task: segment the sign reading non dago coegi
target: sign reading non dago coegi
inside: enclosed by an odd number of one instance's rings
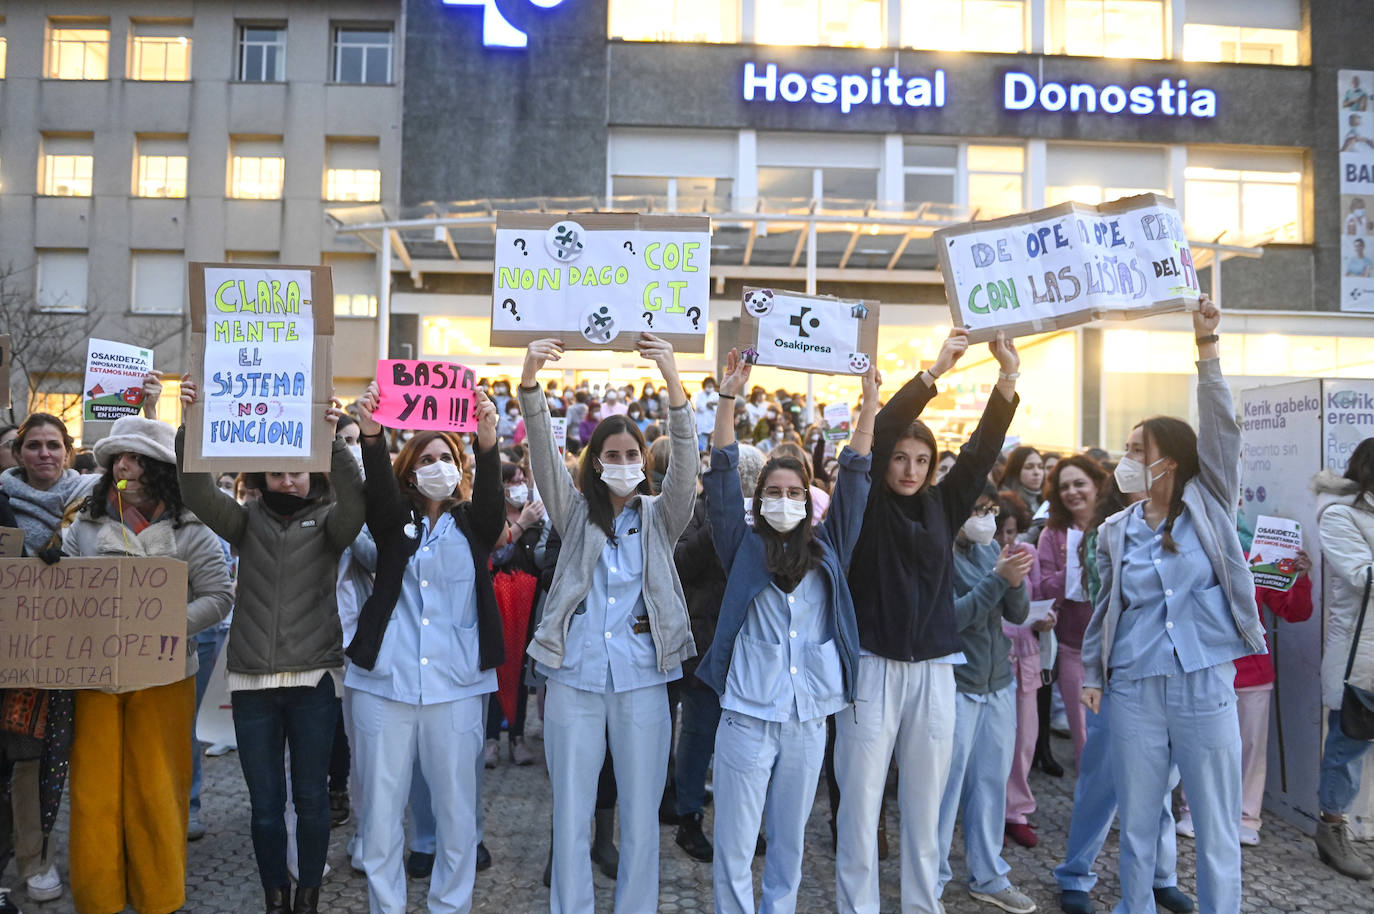
[[[866,72],[847,73],[782,71],[776,63],[757,64],[751,61],[744,64],[741,95],[745,102],[777,102],[837,107],[843,116],[865,108],[943,109],[957,102],[957,91],[941,67],[928,73],[906,74],[898,67],[872,67]],[[1181,117],[1208,119],[1217,117],[1218,99],[1214,89],[1189,86],[1187,78],[1164,77],[1156,84],[1122,85],[1056,81],[1014,71],[1003,73],[1001,103],[1005,111],[1036,111],[1056,113]]]

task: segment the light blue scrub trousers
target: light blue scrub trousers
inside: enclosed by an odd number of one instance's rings
[[[433,809],[432,797],[417,757],[414,765],[409,798],[409,834],[408,849],[412,852],[434,854],[436,850],[436,838],[437,824]],[[481,796],[485,767],[483,756],[479,753],[475,761],[476,794],[478,799],[476,806],[476,839],[479,844],[484,840],[484,805],[481,800]]]
[[[795,911],[802,867],[805,829],[814,801],[826,743],[826,717],[806,721],[772,722],[728,710],[722,712],[716,735],[713,785],[715,800],[713,875],[716,914],[752,914],[755,910],[752,865],[761,819],[765,821],[767,842],[762,889],[761,914],[790,914]]]
[[[968,883],[970,890],[992,895],[1011,887],[1006,875],[1010,868],[1001,855],[1005,825],[1006,784],[1011,771],[1016,729],[1016,686],[1014,682],[995,693],[975,696],[964,692],[957,692],[953,751],[939,812],[940,868],[937,896],[952,878],[949,858],[956,816],[962,813],[965,854],[970,874]]]
[[[593,914],[594,886],[590,855],[590,826],[594,810],[598,780],[609,740],[617,786],[621,837],[614,910],[617,914],[655,914],[658,908],[660,842],[658,812],[664,788],[672,731],[665,683],[622,692],[595,693],[574,688],[550,679],[547,688],[544,729],[546,758],[553,789],[553,855],[550,914]]]
[[[1241,903],[1241,857],[1239,834],[1242,802],[1241,743],[1234,687],[1234,665],[1228,662],[1191,673],[1177,673],[1134,680],[1114,676],[1108,687],[1112,710],[1109,730],[1112,768],[1116,775],[1120,820],[1120,874],[1123,897],[1116,914],[1154,914],[1153,891],[1162,797],[1167,801],[1171,765],[1177,764],[1187,794],[1196,833],[1198,909],[1209,914],[1239,914]]]
[[[368,883],[371,914],[406,914],[403,816],[410,796],[413,766],[417,759],[432,796],[431,807],[436,823],[436,857],[427,902],[431,914],[465,914],[471,909],[476,857],[476,807],[478,802],[475,759],[480,759],[484,741],[483,712],[488,696],[484,694],[430,705],[409,705],[355,690],[352,701],[359,775],[365,786],[366,805],[362,810],[362,857]]]
[[[1098,715],[1086,709],[1086,741],[1079,761],[1072,816],[1068,836],[1065,862],[1054,869],[1054,874],[1061,891],[1091,892],[1099,879],[1093,871],[1094,862],[1101,851],[1117,812],[1117,797],[1110,752],[1108,709],[1110,703],[1104,693]],[[1177,886],[1176,862],[1177,856],[1175,825],[1171,807],[1171,797],[1166,792],[1160,816],[1153,885],[1154,889]],[[1170,790],[1178,781],[1176,769],[1170,775]]]

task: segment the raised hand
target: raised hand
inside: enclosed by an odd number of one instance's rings
[[[477,443],[479,448],[484,451],[489,450],[497,445],[499,439],[497,434],[498,412],[495,405],[484,392],[477,392],[478,423],[477,436]]]
[[[657,365],[664,380],[669,394],[669,405],[676,407],[686,403],[686,395],[680,380],[672,346],[668,341],[646,332],[641,332],[640,338],[635,345],[639,354]]]
[[[198,388],[196,384],[192,379],[188,372],[181,377],[180,386],[180,399],[183,405],[183,409],[188,408],[196,403],[198,398]]]
[[[1221,317],[1221,312],[1219,306],[1215,304],[1207,293],[1202,293],[1199,302],[1198,310],[1192,313],[1193,324],[1196,337],[1214,334],[1218,328]]]
[[[720,381],[719,388],[721,394],[725,396],[738,396],[746,389],[753,366],[741,359],[738,348],[734,348],[728,353],[725,368],[725,372]]]
[[[380,391],[377,383],[374,379],[368,386],[364,393],[355,404],[358,414],[359,433],[365,437],[376,437],[382,433],[382,426],[373,419],[373,413],[378,409],[380,402]]]
[[[335,397],[333,388],[331,388],[331,396],[329,400],[329,405],[326,409],[324,416],[326,422],[330,427],[332,431],[336,431],[338,422],[343,414],[342,405],[342,401]]]
[[[532,525],[540,521],[545,516],[545,510],[541,501],[534,501],[526,504],[521,511],[517,522],[522,530],[527,529]]]
[[[950,370],[966,352],[969,344],[968,339],[968,331],[963,328],[954,328],[950,332],[943,344],[934,364],[929,370],[931,375],[938,377]]]
[[[988,346],[992,354],[997,361],[1002,372],[1008,374],[1016,373],[1020,365],[1019,353],[1012,338],[1007,337],[1004,332],[999,331],[996,338],[989,342]]]
[[[1007,544],[1000,553],[994,569],[995,573],[1004,578],[1008,585],[1013,588],[1021,585],[1030,569],[1035,559],[1034,555],[1016,548],[1015,544]]]
[[[537,374],[550,361],[559,361],[564,350],[562,342],[556,339],[548,338],[532,341],[528,346],[522,370],[521,386],[528,388],[537,386]]]
[[[861,376],[862,386],[862,397],[861,410],[874,412],[878,410],[880,390],[882,383],[882,376],[876,364],[874,364]]]

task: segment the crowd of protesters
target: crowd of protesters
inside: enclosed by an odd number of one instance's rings
[[[821,775],[830,783],[836,910],[878,911],[878,861],[888,853],[883,798],[895,764],[902,911],[936,914],[957,875],[972,898],[1013,914],[1035,911],[1002,854],[1003,842],[1039,844],[1029,772],[1065,773],[1049,748],[1051,729],[1067,729],[1077,778],[1067,846],[1054,872],[1063,912],[1093,913],[1094,864],[1117,817],[1122,913],[1194,910],[1175,873],[1179,835],[1197,842],[1197,909],[1224,914],[1241,910],[1241,847],[1259,843],[1274,668],[1267,655],[1265,610],[1293,625],[1314,613],[1305,551],[1290,592],[1257,589],[1249,569],[1250,533],[1238,516],[1241,432],[1217,352],[1220,311],[1205,298],[1193,321],[1197,339],[1197,429],[1178,418],[1141,418],[1115,462],[1102,450],[1063,455],[1005,445],[1018,405],[1019,352],[1009,339],[989,344],[998,371],[977,427],[954,453],[918,417],[969,347],[965,331],[953,330],[933,363],[886,396],[878,370],[867,371],[848,444],[835,449],[803,397],[749,385],[751,366],[731,351],[722,374],[686,391],[670,344],[645,333],[636,346],[662,383],[600,390],[537,381],[564,353],[557,339],[530,343],[519,381],[481,381],[475,433],[386,430],[372,418],[383,396],[375,384],[346,409],[332,401],[330,472],[197,473],[184,468],[185,433],[155,419],[160,383],[148,377],[146,415],[121,418],[89,453],[86,475],[63,422],[40,412],[0,434],[0,525],[22,529],[25,553],[52,564],[70,556],[162,556],[187,563],[186,675],[163,687],[101,691],[0,691],[0,874],[12,858],[27,899],[46,902],[64,893],[50,837],[65,787],[70,788],[69,889],[80,914],[168,914],[185,906],[186,843],[204,837],[196,714],[221,651],[266,914],[316,913],[331,829],[351,827],[350,863],[365,875],[373,914],[405,912],[407,878],[428,880],[429,911],[470,911],[476,872],[492,864],[482,838],[482,771],[509,762],[535,764],[524,725],[539,713],[553,806],[529,837],[547,844],[550,912],[593,911],[592,865],[615,878],[617,913],[657,910],[660,823],[676,823],[676,844],[711,868],[715,911],[795,911],[808,821]],[[1374,634],[1363,626],[1374,566],[1374,438],[1357,447],[1343,476],[1324,471],[1312,484],[1331,499],[1317,530],[1329,573],[1321,692],[1330,713],[1319,790],[1318,855],[1351,878],[1374,876],[1345,826],[1369,745],[1340,714],[1353,689],[1374,689]],[[966,873],[952,870],[954,824],[961,823]],[[0,914],[16,914],[20,892],[0,889]],[[198,401],[196,377],[181,382],[183,405]],[[1187,799],[1176,822],[1171,794],[1180,781]],[[750,867],[763,856],[762,900]]]

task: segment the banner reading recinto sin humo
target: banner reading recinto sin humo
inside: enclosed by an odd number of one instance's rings
[[[680,352],[703,353],[706,328],[709,319],[710,219],[704,216],[586,213],[556,215],[500,212],[497,216],[490,343],[495,346],[522,346],[541,337],[558,337],[566,348],[632,351],[643,330],[665,338]]]
[[[192,330],[192,374],[199,387],[199,400],[186,414],[186,470],[205,472],[234,471],[328,471],[332,435],[324,417],[331,395],[332,373],[333,295],[330,268],[319,266],[190,263],[189,271]]]
[[[969,328],[971,342],[991,341],[1000,329],[1010,336],[1047,332],[1100,319],[1136,318],[1165,312],[1196,309],[1201,289],[1183,225],[1171,198],[1147,193],[1096,206],[1068,203],[991,221],[972,223],[934,232],[954,325]]]

